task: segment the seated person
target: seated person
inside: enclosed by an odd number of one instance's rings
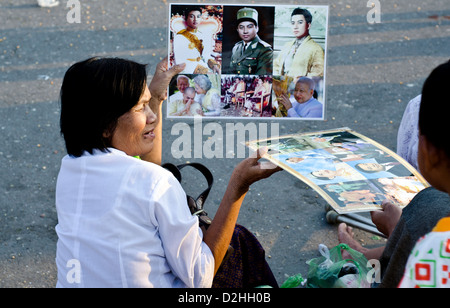
[[[383,210],[371,212],[373,221],[379,230],[389,237],[385,246],[372,249],[365,248],[354,238],[352,228],[343,223],[338,226],[338,238],[341,243],[345,243],[364,254],[367,259],[376,259],[380,261],[381,269],[381,282],[378,287],[397,287],[402,279],[407,261],[418,239],[430,232],[438,221],[450,213],[450,199],[448,187],[442,183],[449,183],[449,151],[446,137],[445,113],[438,114],[432,110],[436,105],[449,100],[449,94],[442,90],[450,80],[450,63],[447,63],[432,73],[425,83],[422,94],[419,127],[420,133],[418,149],[419,153],[418,158],[420,171],[433,187],[425,189],[418,193],[408,206],[402,210],[395,205],[387,201],[383,203]],[[427,155],[427,151],[435,156],[433,160],[431,155]],[[447,156],[443,155],[445,149]]]
[[[195,90],[196,94],[195,99],[202,107],[204,116],[219,116],[221,111],[220,104],[221,103],[219,90],[213,87],[210,78],[205,75],[198,75],[193,79],[195,86]],[[212,77],[213,79],[218,75],[207,75]]]
[[[129,60],[102,58],[93,58],[73,64],[65,74],[61,89],[61,113],[60,124],[68,155],[63,158],[56,185],[56,208],[59,221],[55,229],[58,237],[56,251],[57,287],[102,288],[135,287],[177,287],[181,288],[220,287],[254,287],[262,285],[278,286],[265,260],[264,251],[255,237],[236,223],[243,200],[251,184],[268,177],[280,169],[273,166],[263,167],[259,161],[264,152],[259,150],[254,157],[244,160],[233,170],[228,188],[208,229],[203,231],[199,225],[199,218],[190,212],[185,192],[173,174],[161,167],[163,121],[159,117],[170,80],[186,66],[182,64],[168,69],[167,58],[158,65],[151,83],[147,86],[146,66]],[[222,262],[230,245],[234,249],[227,261]]]
[[[425,83],[423,90],[419,116],[419,133],[418,164],[422,174],[432,186],[446,194],[450,195],[450,147],[447,136],[448,128],[447,120],[448,112],[435,112],[443,103],[450,101],[450,94],[444,89],[450,82],[450,61],[435,69]],[[420,239],[410,255],[404,271],[404,276],[399,286],[412,288],[419,287],[449,287],[450,283],[449,275],[450,269],[450,224],[449,209],[444,216],[428,235]]]
[[[310,30],[313,18],[311,13],[307,9],[295,8],[291,14],[291,29],[295,39],[288,42],[283,46],[278,56],[273,62],[273,75],[286,75],[295,78],[299,76],[305,76],[309,77],[316,76],[324,76],[324,51],[321,46],[316,43],[310,36]]]
[[[254,91],[252,96],[247,98],[244,105],[245,113],[244,115],[252,115],[255,104],[259,102],[260,103],[265,98],[263,97],[271,92],[267,91],[267,87],[266,86],[261,78],[257,78],[257,84]]]
[[[183,73],[188,74],[197,74],[220,73],[220,65],[213,56],[213,33],[205,32],[206,28],[200,29],[203,22],[203,7],[187,6],[184,12],[185,29],[183,29],[175,34],[173,40],[173,44],[174,56],[176,64],[184,63],[186,65]]]
[[[311,79],[307,77],[300,77],[296,83],[294,93],[295,101],[291,102],[287,94],[283,94],[280,98],[279,102],[285,107],[287,111],[288,117],[305,118],[323,118],[323,104],[313,97],[314,92],[315,88],[315,82]]]

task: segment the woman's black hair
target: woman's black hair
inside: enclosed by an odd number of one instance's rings
[[[291,17],[295,15],[303,15],[305,18],[307,24],[311,24],[312,22],[312,14],[308,11],[310,10],[299,8],[295,8],[297,9],[294,9],[291,15]]]
[[[450,92],[447,88],[450,84],[450,60],[449,62],[442,64],[435,68],[425,82],[423,88],[419,116],[419,125],[420,133],[426,137],[434,146],[444,151],[450,159],[450,144],[448,134],[449,130],[447,121],[449,121]]]
[[[75,157],[79,157],[86,151],[92,154],[94,149],[106,152],[111,145],[111,139],[119,117],[127,112],[138,103],[147,81],[146,65],[140,64],[133,61],[117,58],[90,58],[70,66],[63,79],[60,95],[61,109],[60,123],[61,133],[64,138],[68,154]]]

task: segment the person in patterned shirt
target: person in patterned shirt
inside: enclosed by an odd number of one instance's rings
[[[450,195],[450,145],[448,141],[447,112],[435,112],[443,107],[448,108],[445,104],[450,101],[450,93],[444,89],[450,82],[450,61],[437,67],[433,71],[424,84],[419,115],[419,132],[418,162],[421,173],[432,186]],[[404,276],[398,287],[450,287],[450,217],[443,217],[432,231],[420,239],[412,251],[407,263]]]

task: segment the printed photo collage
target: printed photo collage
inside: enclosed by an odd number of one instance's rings
[[[173,78],[168,90],[167,118],[188,117],[254,119],[280,118],[299,120],[325,120],[325,88],[328,12],[328,6],[278,5],[236,5],[180,4],[170,4],[168,57],[170,66],[182,63],[186,64],[185,70]]]
[[[417,171],[399,156],[381,145],[366,137],[348,129],[309,134],[302,134],[279,137],[279,139],[272,139],[251,141],[246,145],[254,150],[264,146],[269,147],[268,159],[302,180],[316,190],[338,213],[359,212],[381,209],[382,200],[388,199],[402,207],[406,206],[418,192],[427,187],[427,183]]]

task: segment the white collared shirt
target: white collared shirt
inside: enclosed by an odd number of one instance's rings
[[[313,97],[312,96],[309,100],[303,103],[299,103],[294,99],[296,98],[291,98],[291,102],[292,106],[287,112],[289,117],[313,118],[322,118],[323,116],[323,104],[321,103]]]
[[[128,156],[124,152],[111,148],[109,153],[95,151],[93,155],[88,153],[78,158],[67,156],[63,158],[56,188],[56,205],[58,216],[58,223],[56,230],[58,237],[56,260],[58,271],[57,287],[211,287],[214,273],[214,258],[209,248],[203,241],[203,234],[198,225],[198,218],[191,215],[186,202],[186,194],[179,183],[170,172],[157,165]]]

